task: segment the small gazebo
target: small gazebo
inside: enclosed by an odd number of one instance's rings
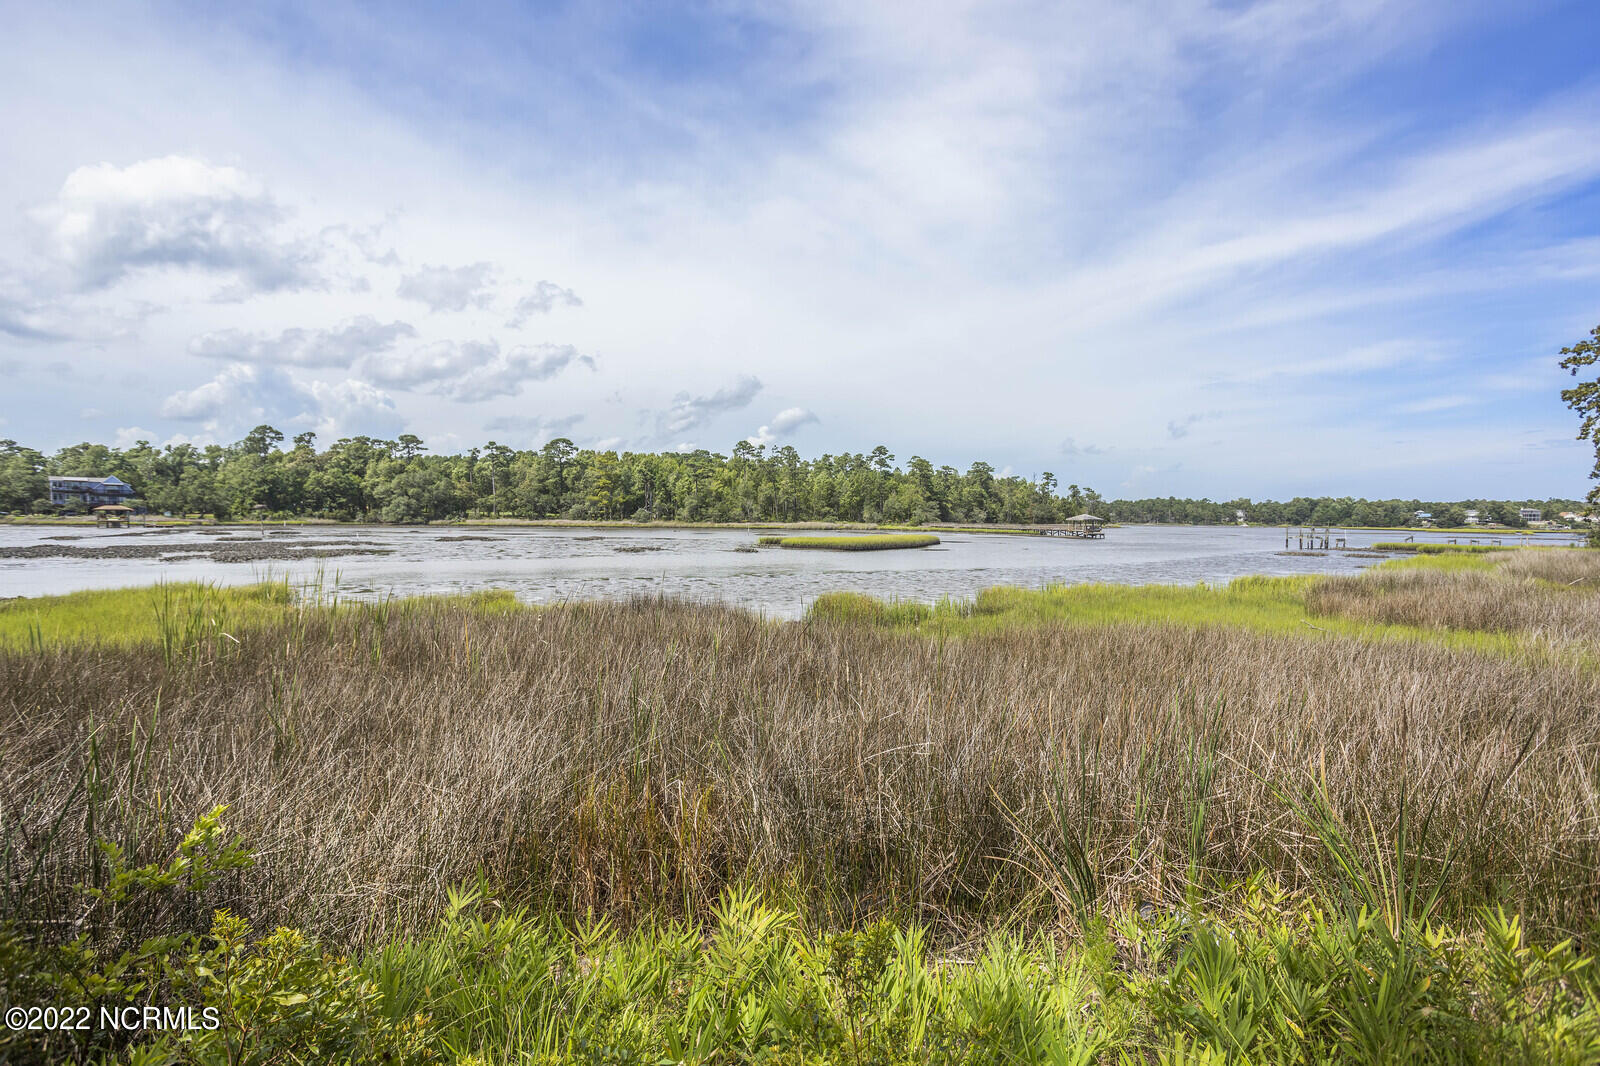
[[[134,509],[126,505],[110,504],[97,506],[92,509],[96,519],[96,526],[106,528],[118,528],[127,526]]]
[[[1068,535],[1085,538],[1104,538],[1103,528],[1105,523],[1103,518],[1087,513],[1081,513],[1063,520],[1062,527]]]

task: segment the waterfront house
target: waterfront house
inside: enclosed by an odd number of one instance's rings
[[[1531,523],[1542,519],[1542,509],[1531,507],[1523,507],[1519,509],[1519,515],[1523,521]]]
[[[1470,526],[1480,525],[1482,520],[1481,511],[1468,509],[1464,511],[1464,524]]]
[[[135,495],[133,487],[113,475],[102,477],[72,477],[50,476],[48,490],[51,504],[60,507],[76,502],[88,508],[100,505],[123,505]]]

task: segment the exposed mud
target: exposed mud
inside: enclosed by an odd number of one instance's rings
[[[392,549],[367,547],[354,542],[325,540],[300,542],[292,544],[257,539],[241,540],[204,544],[145,544],[135,545],[121,544],[102,547],[86,547],[75,545],[34,545],[0,548],[0,559],[56,558],[99,559],[206,559],[224,563],[290,560],[346,556],[392,554]]]

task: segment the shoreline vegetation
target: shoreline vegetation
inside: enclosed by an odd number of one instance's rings
[[[1425,511],[1437,528],[1466,528],[1470,511],[1506,530],[1526,527],[1520,508],[1533,507],[1550,520],[1564,511],[1583,513],[1587,505],[1573,499],[1440,501],[1306,497],[1289,500],[1104,499],[1094,490],[1043,472],[1036,478],[1005,474],[980,459],[962,470],[914,455],[902,461],[883,444],[867,452],[803,457],[791,446],[772,448],[739,441],[727,454],[705,450],[653,453],[585,449],[562,437],[535,448],[517,449],[492,441],[456,455],[431,455],[421,437],[343,438],[319,450],[314,433],[301,433],[286,448],[283,432],[263,424],[232,445],[171,445],[160,450],[141,440],[126,450],[84,441],[49,456],[11,440],[0,440],[0,512],[45,513],[59,510],[49,502],[48,476],[116,476],[134,488],[134,503],[156,514],[211,515],[220,519],[337,519],[398,524],[499,518],[737,524],[810,521],[877,526],[1040,526],[1088,511],[1114,523],[1237,524],[1240,514],[1251,525],[1402,529]]]
[[[171,585],[0,603],[0,974],[11,1002],[215,1004],[226,1013],[220,1034],[5,1033],[0,1056],[177,1062],[314,1059],[468,1062],[734,1062],[1592,1062],[1600,1052],[1600,846],[1594,790],[1600,778],[1600,552],[1562,549],[1406,555],[1353,576],[1239,579],[1222,586],[996,588],[932,606],[825,594],[798,623],[663,599],[523,607],[507,593],[345,603],[276,583],[243,588]]]

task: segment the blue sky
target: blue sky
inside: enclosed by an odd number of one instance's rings
[[[1582,496],[1592,455],[1560,401],[1556,352],[1600,323],[1600,14],[1592,3],[1133,1],[1120,4],[488,4],[457,8],[305,4],[15,7],[0,45],[0,308],[0,434],[47,449],[82,440],[233,441],[260,421],[320,437],[417,432],[437,451],[567,436],[587,447],[726,450],[745,437],[814,454],[889,445],[898,456],[1044,472],[1116,495]]]

